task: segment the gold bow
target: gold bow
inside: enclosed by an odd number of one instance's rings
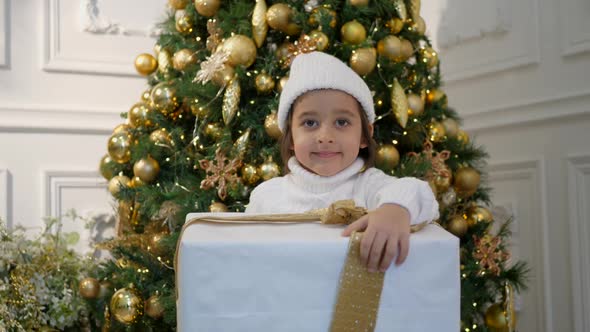
[[[376,324],[379,303],[383,285],[384,272],[369,273],[366,266],[361,263],[360,254],[360,246],[363,232],[353,232],[350,237],[347,256],[341,276],[337,300],[330,328],[330,332],[355,331],[374,331]],[[341,200],[333,203],[327,208],[312,210],[306,213],[290,214],[248,215],[231,217],[211,216],[194,218],[185,223],[180,235],[191,225],[197,223],[263,224],[319,222],[323,224],[349,224],[368,213],[367,209],[356,206],[353,200]],[[411,226],[411,232],[416,232],[426,226],[427,222]],[[178,241],[175,256],[174,265],[176,271],[180,241]],[[176,293],[178,298],[178,287]]]

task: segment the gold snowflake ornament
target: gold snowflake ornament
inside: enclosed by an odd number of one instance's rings
[[[217,192],[222,201],[227,197],[227,187],[235,184],[240,181],[236,174],[242,163],[240,159],[229,160],[223,153],[219,147],[215,154],[215,158],[212,160],[208,160],[204,159],[199,161],[199,164],[202,169],[206,171],[206,178],[201,183],[200,188],[206,190],[213,188],[217,185]]]

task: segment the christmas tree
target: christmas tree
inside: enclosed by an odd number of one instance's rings
[[[376,166],[395,177],[414,176],[428,181],[440,204],[440,224],[461,239],[462,331],[513,331],[515,324],[513,292],[524,288],[526,265],[522,262],[508,264],[509,254],[507,243],[510,235],[507,222],[492,231],[493,217],[489,209],[489,190],[483,184],[486,153],[474,144],[461,128],[459,115],[450,107],[441,86],[438,54],[425,34],[426,26],[420,15],[420,0],[194,0],[169,0],[169,14],[152,54],[140,54],[134,62],[138,72],[147,77],[149,88],[124,116],[124,123],[116,127],[108,142],[108,152],[99,163],[101,172],[109,181],[109,190],[118,202],[117,237],[99,246],[110,251],[114,259],[105,262],[88,279],[111,291],[87,298],[95,308],[94,315],[104,330],[175,330],[175,294],[173,262],[176,243],[187,212],[244,211],[252,188],[261,182],[280,175],[282,168],[278,141],[281,135],[277,126],[276,113],[281,88],[288,79],[290,62],[300,53],[322,51],[338,57],[364,78],[374,95],[377,116],[374,137],[379,144]]]

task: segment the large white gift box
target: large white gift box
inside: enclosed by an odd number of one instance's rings
[[[181,237],[176,258],[177,317],[179,331],[323,331],[328,331],[337,297],[340,276],[345,262],[349,239],[340,235],[345,226],[301,223],[277,224],[253,224],[241,225],[217,223],[194,223],[186,228]],[[460,296],[459,239],[436,224],[431,224],[410,236],[410,250],[407,260],[400,266],[391,266],[385,275],[375,331],[422,331],[456,332],[460,330]],[[206,216],[245,216],[239,213],[196,213],[187,215],[187,219]]]

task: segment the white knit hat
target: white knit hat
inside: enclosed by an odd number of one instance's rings
[[[289,77],[284,87],[280,96],[278,115],[278,125],[280,130],[284,133],[289,110],[294,101],[303,94],[309,91],[321,89],[333,89],[345,92],[357,99],[365,112],[370,123],[373,123],[375,119],[375,114],[372,95],[367,85],[363,79],[347,65],[337,58],[328,54],[321,52],[312,52],[299,55],[294,59],[291,65]]]

